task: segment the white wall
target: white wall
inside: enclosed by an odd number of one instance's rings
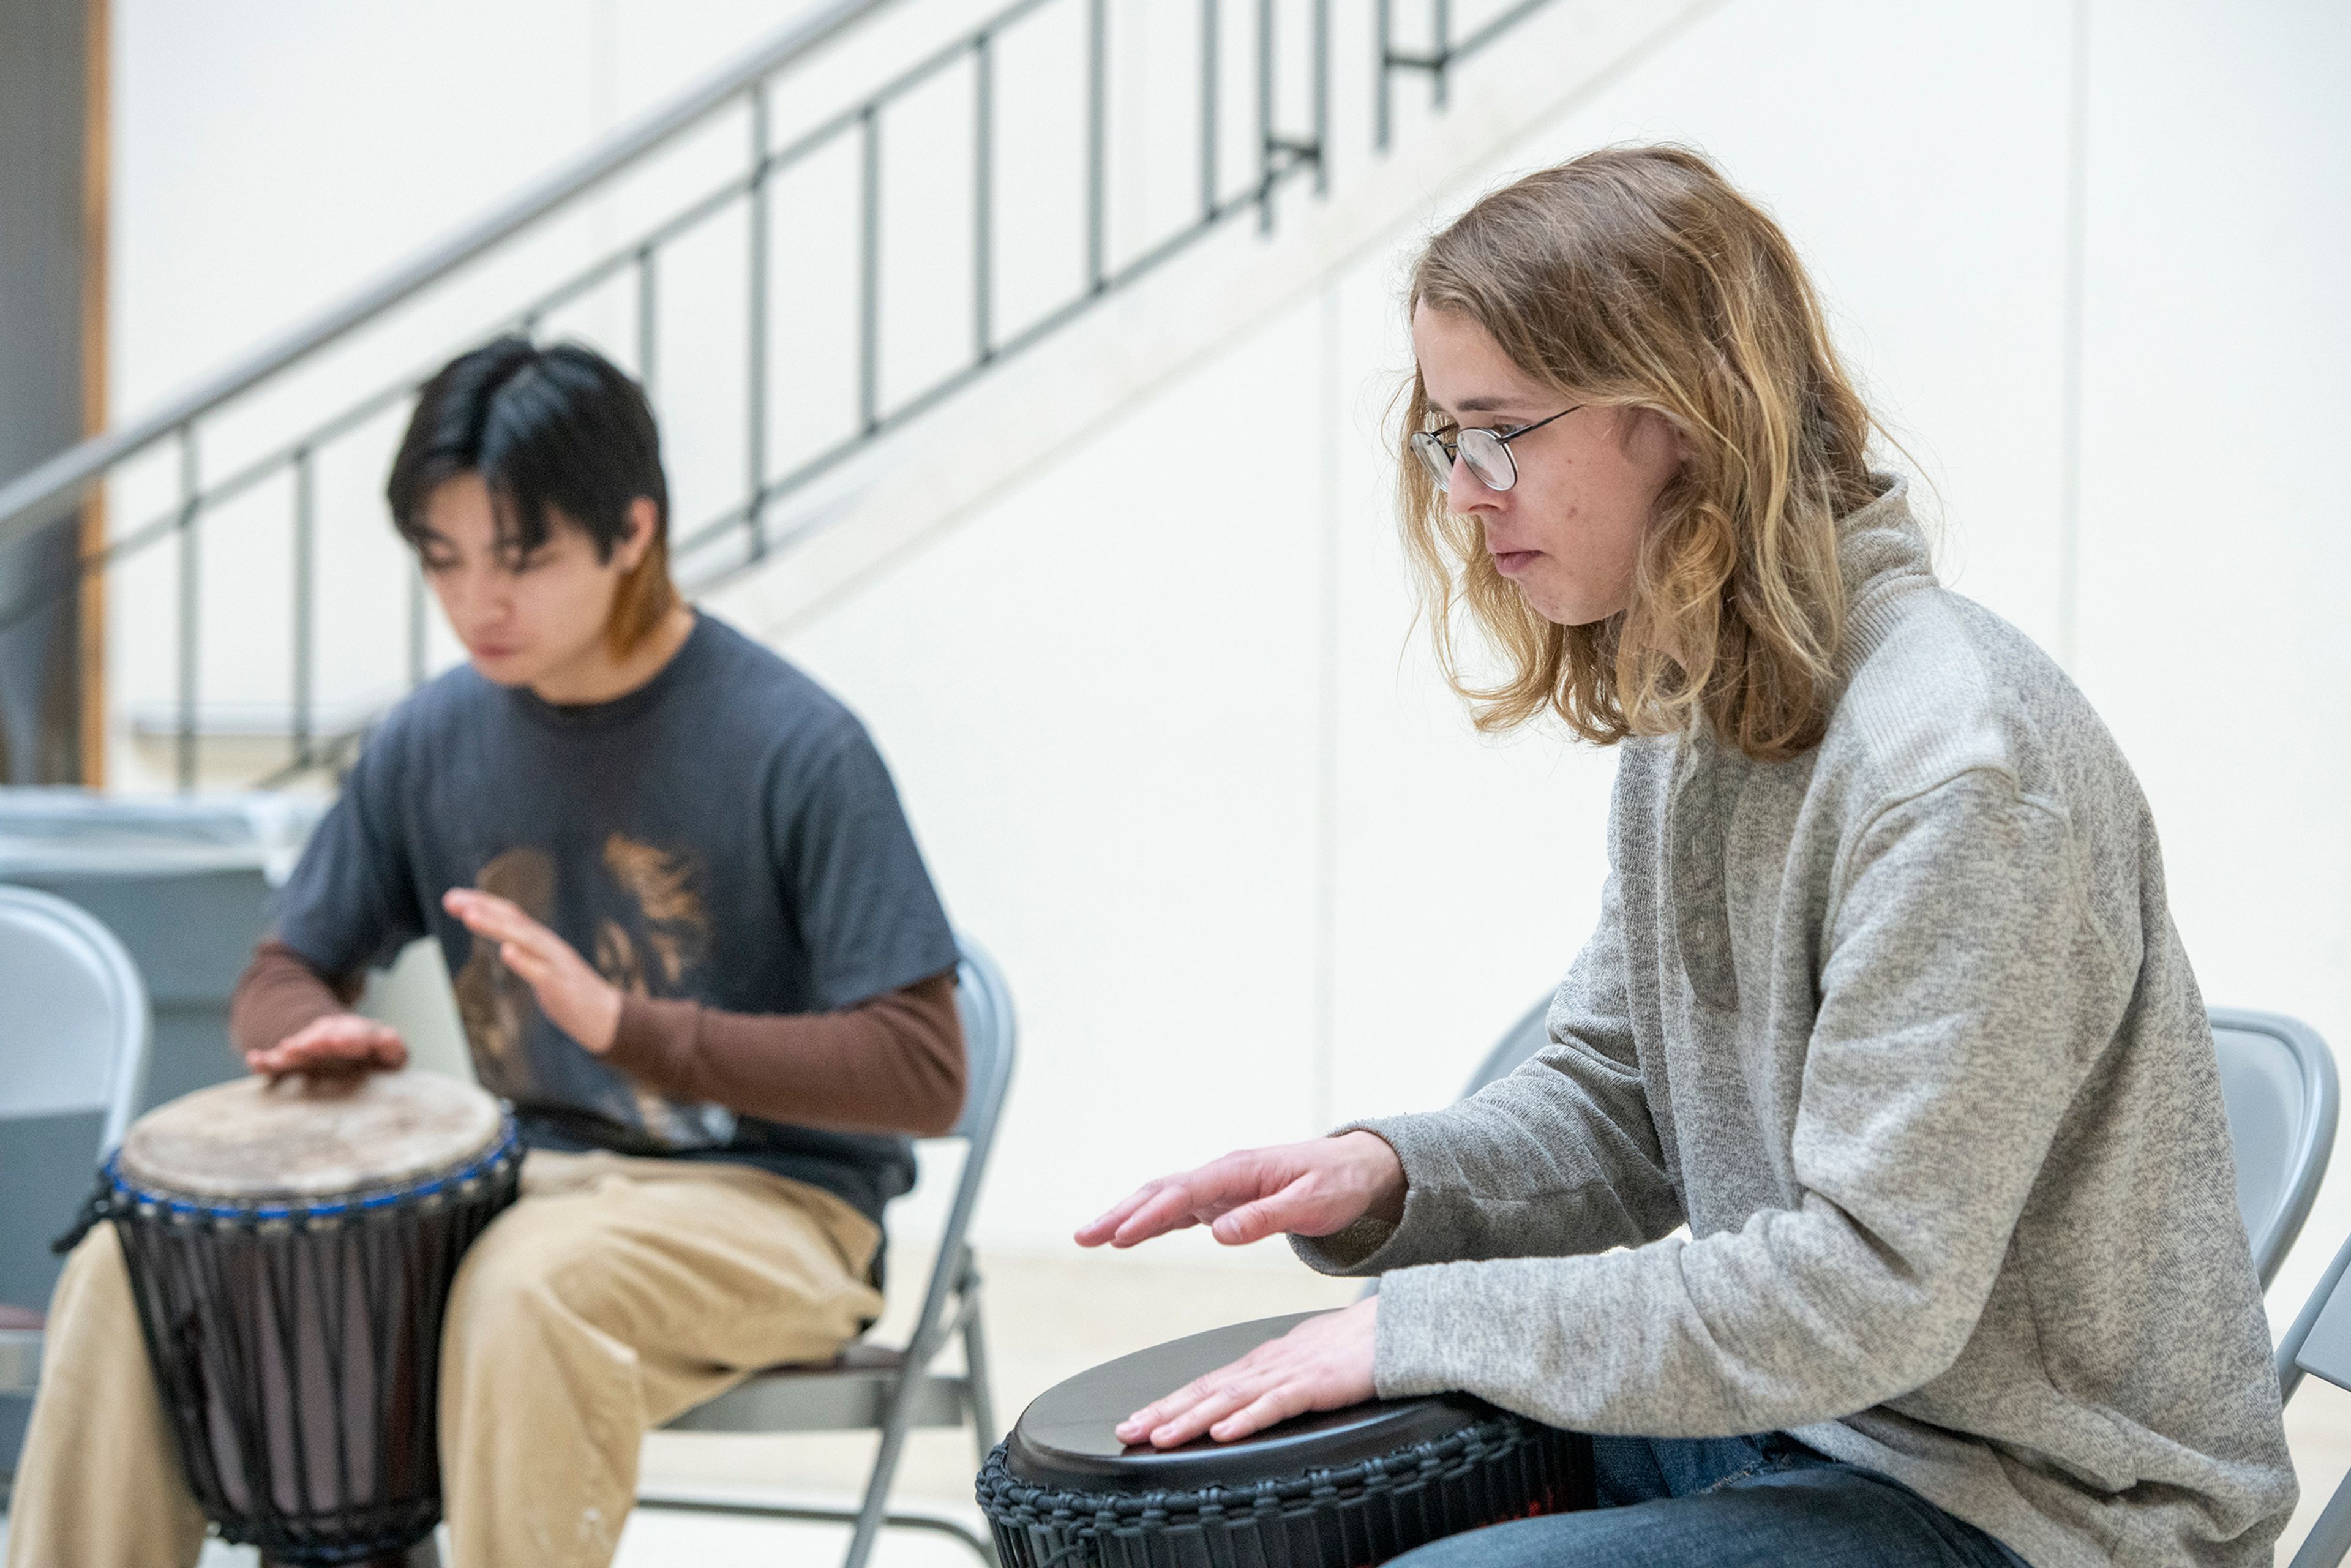
[[[1564,966],[1595,906],[1609,758],[1533,736],[1503,745],[1475,739],[1411,643],[1376,423],[1405,350],[1393,301],[1410,233],[1390,253],[1333,278],[1323,298],[1173,388],[789,644],[863,707],[889,744],[956,914],[1005,950],[1029,1026],[1018,1113],[984,1223],[996,1237],[1041,1239],[1130,1181],[1235,1144],[1447,1097],[1486,1042]],[[2063,591],[2070,7],[2022,3],[1885,6],[1822,3],[1729,5],[1489,171],[1492,180],[1619,138],[1672,137],[1703,145],[1777,212],[1815,267],[1847,349],[1941,505],[1948,574],[2053,649],[2071,640],[2072,664],[2140,771],[2165,834],[2176,915],[2211,1000],[2294,1012],[2351,1048],[2351,855],[2335,801],[2351,758],[2336,714],[2347,647],[2331,604],[2346,558],[2321,456],[2346,413],[2345,308],[2323,271],[2341,247],[2351,133],[2327,93],[2351,41],[2326,6],[2095,5],[2090,15],[2085,368],[2077,589]],[[2351,1175],[2333,1183],[2274,1295],[2288,1314],[2351,1219]],[[1335,488],[1323,485],[1322,434],[1337,444]]]
[[[2176,915],[2211,1000],[2295,1012],[2351,1050],[2351,847],[2335,801],[2351,758],[2340,714],[2348,647],[2331,602],[2351,557],[2325,476],[2350,404],[2351,320],[2328,269],[2346,250],[2351,131],[2331,92],[2351,54],[2351,20],[2315,1],[2095,0],[2089,5],[2078,511],[2066,512],[2068,183],[2074,8],[2025,0],[1736,0],[1716,6],[1251,340],[1191,372],[789,639],[788,649],[867,715],[890,754],[953,912],[1006,960],[1022,1007],[1025,1054],[1013,1116],[981,1224],[989,1241],[1045,1246],[1136,1179],[1230,1145],[1447,1098],[1486,1043],[1562,970],[1595,909],[1611,758],[1537,737],[1475,738],[1407,632],[1379,423],[1405,353],[1394,294],[1415,235],[1489,183],[1611,140],[1670,136],[1703,145],[1779,214],[1817,270],[1846,348],[1942,505],[1949,576],[2067,658],[2138,768],[2164,831]],[[750,5],[574,7],[603,31],[547,29],[548,8],[304,6],[123,5],[116,390],[127,408],[340,287],[693,68],[684,40],[751,36]],[[2334,1182],[2274,1296],[2290,1309],[2351,1220],[2351,1171]],[[341,168],[359,152],[366,181],[308,184],[290,217],[271,171]],[[231,34],[269,54],[243,78],[187,70]],[[524,84],[499,81],[507,59],[535,62]]]

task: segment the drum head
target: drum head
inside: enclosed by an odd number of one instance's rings
[[[195,1092],[149,1113],[132,1126],[118,1156],[122,1176],[141,1186],[192,1197],[238,1199],[319,1198],[409,1184],[463,1164],[490,1149],[500,1136],[504,1118],[497,1102],[476,1087],[438,1074],[401,1070],[338,1076],[291,1074],[273,1082],[258,1075]]]
[[[1369,1402],[1341,1410],[1310,1413],[1236,1442],[1219,1443],[1207,1437],[1165,1451],[1121,1443],[1113,1428],[1125,1416],[1207,1373],[1228,1364],[1316,1313],[1298,1313],[1225,1327],[1165,1343],[1097,1366],[1049,1389],[1024,1411],[1007,1446],[1006,1469],[1030,1484],[1143,1491],[1238,1484],[1368,1461],[1412,1445],[1445,1437],[1494,1413],[1478,1402],[1459,1396]]]

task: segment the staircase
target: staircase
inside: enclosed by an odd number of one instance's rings
[[[107,605],[116,785],[273,789],[329,779],[376,713],[457,655],[381,515],[380,481],[414,388],[445,358],[502,331],[588,340],[640,377],[662,414],[674,486],[673,552],[685,589],[769,633],[844,591],[1126,398],[1261,318],[1303,278],[1384,232],[1615,57],[1702,6],[1386,0],[1333,8],[1329,0],[1020,0],[952,35],[910,65],[844,89],[859,41],[898,0],[829,0],[744,59],[336,308],[152,413],[69,450],[0,491],[0,549],[99,499],[108,543],[0,613],[5,628],[59,594],[86,593]],[[1495,47],[1542,12],[1572,12],[1592,54],[1573,66]],[[585,250],[583,213],[629,237]],[[447,323],[421,355],[417,322]]]

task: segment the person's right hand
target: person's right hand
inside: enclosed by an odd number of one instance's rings
[[[319,1018],[275,1046],[246,1053],[248,1069],[275,1077],[291,1072],[356,1072],[402,1068],[406,1060],[405,1046],[397,1032],[387,1025],[350,1013],[335,1013]]]
[[[1369,1213],[1392,1221],[1400,1218],[1406,1183],[1399,1158],[1384,1138],[1358,1130],[1343,1135],[1230,1154],[1192,1171],[1152,1181],[1074,1235],[1079,1245],[1129,1247],[1158,1235],[1205,1222],[1225,1245],[1243,1245],[1280,1232],[1313,1237],[1335,1233]]]

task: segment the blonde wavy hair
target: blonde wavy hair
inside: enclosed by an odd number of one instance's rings
[[[1865,454],[1873,422],[1832,346],[1815,294],[1786,235],[1703,156],[1680,146],[1600,150],[1490,193],[1428,243],[1413,269],[1407,306],[1456,312],[1481,324],[1519,369],[1574,402],[1655,412],[1680,434],[1687,460],[1660,495],[1641,546],[1630,607],[1602,623],[1563,627],[1541,617],[1494,568],[1476,517],[1455,517],[1420,464],[1405,451],[1399,478],[1401,527],[1444,674],[1484,731],[1510,729],[1547,711],[1594,743],[1682,731],[1701,717],[1722,743],[1759,760],[1782,760],[1815,745],[1826,727],[1845,604],[1836,560],[1838,518],[1876,498]],[[1463,611],[1500,656],[1505,670],[1486,683],[1465,677],[1458,655]],[[1416,370],[1405,399],[1399,448],[1430,419],[1426,390]]]

